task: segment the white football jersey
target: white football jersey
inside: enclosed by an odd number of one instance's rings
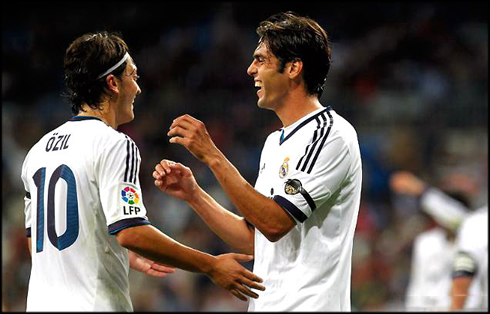
[[[453,262],[456,255],[456,244],[454,240],[448,239],[445,231],[441,227],[436,227],[420,234],[415,238],[412,252],[412,261],[410,279],[406,295],[406,311],[446,311],[450,308],[451,302],[451,293],[450,295],[452,281],[451,274]],[[471,287],[470,295],[466,301],[466,308],[474,308],[479,303],[479,298],[476,297],[479,293],[476,287]]]
[[[264,279],[265,291],[260,292],[260,299],[250,299],[249,311],[351,311],[351,267],[353,239],[360,203],[362,179],[362,169],[359,146],[356,132],[352,125],[330,108],[322,107],[299,120],[293,124],[269,135],[265,143],[261,156],[259,173],[255,188],[264,195],[273,199],[294,218],[297,224],[292,230],[277,242],[271,242],[256,229],[255,233],[254,272]]]
[[[148,224],[138,176],[141,159],[136,145],[128,136],[115,130],[96,117],[77,116],[45,135],[31,148],[23,164],[22,177],[26,191],[25,204],[25,226],[32,245],[32,266],[27,299],[27,311],[133,311],[129,293],[129,263],[127,250],[119,245],[115,236],[118,231],[133,226]]]
[[[453,277],[465,274],[473,276],[473,280],[469,292],[469,299],[476,297],[478,302],[468,304],[468,298],[465,303],[465,309],[478,310],[488,310],[488,206],[484,206],[468,216],[462,224],[458,233],[456,242],[458,254],[454,262],[453,269]]]

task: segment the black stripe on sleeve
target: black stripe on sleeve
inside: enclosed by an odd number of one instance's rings
[[[30,192],[28,192],[26,191],[25,197],[29,199],[31,199],[31,195]]]
[[[31,228],[27,228],[26,231],[26,237],[31,237]]]
[[[135,149],[134,153],[135,157],[135,164],[134,177],[132,181],[133,184],[136,184],[137,179],[139,171],[140,160],[138,156],[139,151],[137,146],[135,144]]]
[[[478,267],[477,263],[473,257],[469,254],[465,252],[461,251],[456,254],[453,263],[451,276],[454,278],[462,276],[468,276],[473,277],[478,271]]]
[[[311,157],[316,148],[317,145],[324,135],[325,131],[326,123],[326,118],[324,114],[321,115],[322,120],[320,132],[318,139],[316,139],[316,132],[313,140],[311,144],[311,148],[309,153],[303,165],[300,170],[304,172],[307,166],[311,159]]]
[[[124,178],[124,182],[127,182],[128,178],[129,165],[130,151],[130,142],[128,137],[126,135],[126,154],[127,152],[126,159],[126,166]]]
[[[303,222],[307,219],[307,216],[292,203],[285,198],[281,196],[277,195],[276,194],[273,198],[274,201],[284,209],[287,211],[299,221],[302,223]]]
[[[109,234],[114,235],[121,231],[121,230],[126,229],[132,227],[143,225],[149,225],[151,224],[147,219],[139,217],[134,217],[136,218],[131,218],[123,219],[109,225],[108,228],[108,232]]]
[[[299,168],[303,160],[306,156],[311,155],[311,149],[310,151],[308,150],[312,147],[310,142],[310,144],[306,146],[305,153],[301,158],[298,163],[296,169],[297,170],[299,170]],[[320,131],[321,125],[320,121],[317,116],[315,119],[317,122],[317,128],[314,133],[312,142],[313,144],[316,140],[319,129]],[[309,155],[308,153],[309,151]]]
[[[453,271],[451,275],[452,278],[463,277],[474,277],[475,273],[473,272],[466,271],[460,270],[462,271]]]
[[[307,191],[303,188],[301,188],[300,192],[301,194],[305,199],[309,205],[312,211],[314,211],[316,209],[316,205],[315,203]]]
[[[129,182],[132,182],[134,177],[134,172],[136,167],[135,166],[135,147],[134,142],[131,142],[131,169],[130,173]]]
[[[312,162],[307,172],[309,174],[310,174],[322,149],[324,146],[324,144],[331,130],[333,123],[333,118],[329,110],[327,113],[330,119],[330,123],[327,130],[326,134],[325,134]]]

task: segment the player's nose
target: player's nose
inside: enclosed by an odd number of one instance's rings
[[[257,68],[255,64],[255,59],[250,65],[247,70],[247,74],[251,76],[254,76],[257,72]]]

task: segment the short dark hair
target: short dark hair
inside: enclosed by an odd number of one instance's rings
[[[455,190],[441,190],[445,193],[450,197],[464,205],[467,209],[470,209],[471,205],[471,203],[467,194],[467,193],[461,191]]]
[[[99,108],[102,101],[102,96],[106,91],[106,76],[110,74],[120,77],[127,65],[127,61],[123,62],[120,66],[111,72],[100,78],[97,77],[105,72],[120,61],[129,49],[119,33],[102,31],[100,32],[84,34],[73,41],[66,50],[64,61],[64,65],[65,75],[64,79],[67,90],[64,96],[69,99],[72,105],[72,113],[77,114],[82,108],[82,104],[85,103],[92,108]]]
[[[330,67],[331,59],[331,50],[329,46],[329,38],[325,30],[316,22],[308,17],[302,17],[293,12],[289,11],[288,12],[275,14],[264,21],[262,21],[256,31],[260,38],[260,42],[264,42],[268,48],[280,61],[280,70],[281,74],[287,62],[299,59],[303,62],[303,77],[305,81],[307,92],[321,97]]]

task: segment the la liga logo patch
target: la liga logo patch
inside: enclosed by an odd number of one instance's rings
[[[133,188],[129,187],[125,187],[121,192],[122,200],[131,205],[138,204],[140,198],[136,191]]]

